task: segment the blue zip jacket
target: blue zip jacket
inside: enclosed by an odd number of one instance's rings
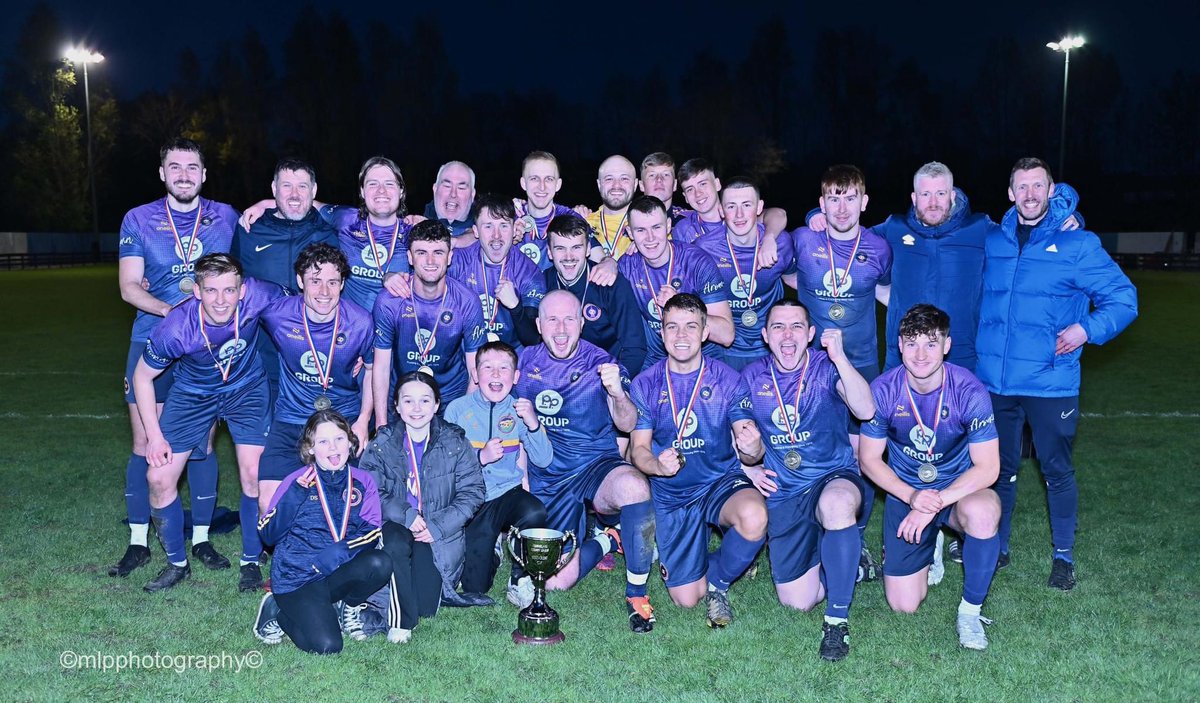
[[[313,207],[303,219],[295,221],[275,217],[276,208],[268,208],[248,232],[239,225],[235,233],[231,253],[242,263],[245,276],[274,283],[282,287],[291,295],[297,292],[296,275],[294,271],[294,263],[303,249],[314,243],[326,243],[336,248],[339,246],[335,229],[323,220]]]
[[[1033,229],[1023,249],[1017,241],[1018,216],[1015,207],[1008,210],[999,227],[986,238],[982,304],[977,342],[977,376],[992,393],[1011,396],[1064,397],[1079,395],[1081,348],[1063,356],[1054,354],[1058,332],[1078,322],[1094,345],[1108,342],[1137,317],[1137,294],[1134,286],[1100,244],[1098,236],[1086,230],[1061,231],[1062,223],[1074,213],[1078,198],[1072,187],[1058,183],[1047,214]]]
[[[295,591],[313,581],[327,577],[365,548],[375,545],[380,538],[382,521],[380,500],[376,484],[368,472],[348,466],[336,471],[318,469],[309,464],[288,475],[277,489],[266,514],[259,519],[258,530],[264,544],[276,546],[271,568],[272,591],[279,594]],[[335,541],[329,529],[316,485],[318,479],[325,492],[335,525],[339,530],[347,499],[351,507],[345,540]],[[352,488],[347,496],[347,471],[351,474]]]
[[[893,214],[881,225],[872,229],[887,240],[893,254],[891,294],[887,312],[884,342],[886,350],[885,370],[901,365],[898,342],[900,320],[911,307],[919,303],[933,304],[948,314],[951,321],[950,334],[952,344],[947,361],[974,371],[976,364],[976,344],[984,263],[984,242],[989,233],[999,227],[985,214],[972,212],[966,194],[956,188],[956,199],[949,218],[937,226],[927,226],[918,219],[915,207],[910,207],[907,216]]]

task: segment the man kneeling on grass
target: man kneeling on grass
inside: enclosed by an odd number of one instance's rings
[[[928,592],[927,571],[932,561],[937,532],[944,525],[965,535],[963,546],[964,585],[956,623],[961,646],[981,650],[989,646],[980,612],[995,570],[999,551],[998,527],[1001,507],[997,494],[990,488],[999,473],[999,447],[990,397],[983,385],[965,368],[943,362],[951,346],[949,316],[935,306],[921,304],[911,307],[899,324],[899,343],[903,365],[884,373],[870,384],[876,409],[874,420],[862,426],[860,457],[862,468],[875,483],[890,494],[886,498],[883,541],[885,550],[884,589],[889,604],[896,612],[915,613]],[[886,446],[889,461],[882,458]]]

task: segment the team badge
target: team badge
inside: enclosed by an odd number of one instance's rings
[[[583,306],[583,315],[586,320],[591,321],[595,321],[599,319],[602,313],[600,308],[596,305],[591,303],[588,303]]]
[[[865,263],[868,258],[866,254],[861,252],[856,255],[855,259],[860,263]]]
[[[711,399],[713,391],[711,387],[705,385],[700,391],[700,397],[705,400]]]
[[[344,333],[340,333],[336,338],[335,343],[337,345],[344,345],[346,340],[346,336]]]
[[[208,216],[203,216],[201,219],[201,224],[204,226],[210,226],[212,223],[212,219]]]
[[[570,383],[575,383],[581,377],[581,373],[577,371],[573,372],[570,378]]]
[[[516,425],[515,418],[511,415],[504,415],[498,422],[498,427],[502,433],[506,434],[512,432]]]
[[[349,502],[352,507],[359,505],[362,501],[362,492],[356,487],[350,491]],[[343,500],[347,500],[346,491],[342,491],[342,496]]]
[[[453,317],[453,313],[450,311],[444,311],[441,317],[441,322],[444,324],[448,324],[452,321]]]
[[[949,410],[948,406],[943,406],[941,410],[940,417],[944,420],[948,419],[949,415]]]

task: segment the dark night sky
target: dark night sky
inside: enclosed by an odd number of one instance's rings
[[[1052,63],[1062,59],[1043,45],[1073,31],[1117,57],[1127,87],[1157,85],[1178,68],[1200,70],[1200,54],[1191,45],[1200,23],[1200,4],[1168,0],[987,3],[988,10],[945,11],[936,3],[829,3],[696,0],[688,3],[648,3],[635,10],[635,3],[499,2],[389,3],[390,12],[381,11],[379,3],[317,1],[312,3],[322,15],[338,7],[362,40],[369,21],[384,20],[401,33],[414,14],[428,14],[440,24],[463,90],[524,90],[556,86],[567,97],[577,97],[609,76],[661,69],[669,79],[678,73],[701,44],[734,61],[742,58],[758,24],[775,13],[785,19],[798,66],[806,67],[812,58],[805,48],[822,30],[858,27],[871,30],[905,57],[915,57],[932,78],[963,79],[977,63],[980,45],[993,36],[1013,36]],[[107,57],[102,68],[119,96],[130,99],[147,89],[165,89],[175,76],[180,48],[191,47],[207,68],[222,41],[236,41],[252,25],[276,54],[303,3],[214,0],[181,4],[125,1],[62,0],[51,3],[70,36],[63,39],[88,42]],[[9,0],[0,32],[0,60],[7,59],[34,0]],[[1073,57],[1072,70],[1086,71],[1086,49]],[[601,32],[601,21],[617,31]]]

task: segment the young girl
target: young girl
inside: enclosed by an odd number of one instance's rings
[[[378,484],[383,516],[383,550],[390,556],[394,570],[388,619],[390,642],[407,642],[420,617],[434,617],[441,603],[456,606],[477,605],[476,596],[463,596],[454,591],[463,569],[465,549],[464,527],[484,501],[486,490],[478,457],[461,428],[436,417],[441,396],[435,379],[420,371],[404,374],[398,379],[397,405],[400,421],[380,429],[365,451],[361,463]]]
[[[255,637],[268,644],[278,644],[286,633],[299,648],[310,653],[331,654],[342,650],[342,630],[355,639],[366,639],[357,618],[367,598],[386,583],[393,569],[389,555],[375,548],[381,534],[380,497],[374,479],[365,471],[347,466],[349,458],[357,451],[357,440],[344,416],[329,409],[315,412],[302,430],[301,457],[308,464],[287,476],[276,490],[267,512],[258,523],[263,543],[276,545],[271,571],[273,592],[264,596],[254,628]],[[333,604],[343,602],[341,617]]]

